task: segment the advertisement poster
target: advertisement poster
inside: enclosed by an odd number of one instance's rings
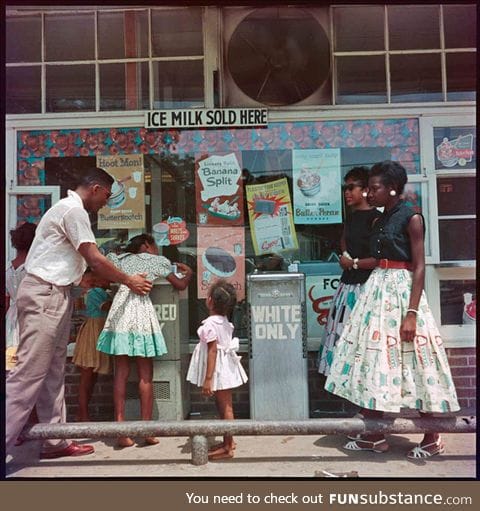
[[[224,155],[205,155],[196,159],[195,169],[197,225],[212,225],[235,226],[244,225],[242,172],[240,162],[240,154],[231,153]]]
[[[152,234],[158,246],[167,246],[179,244],[187,240],[190,234],[189,230],[187,228],[186,223],[181,217],[169,217],[166,221],[158,223],[152,226]]]
[[[307,331],[308,337],[317,338],[321,338],[327,323],[328,315],[332,300],[335,293],[340,282],[341,270],[338,275],[306,275],[306,293],[307,297],[306,301],[307,315]]]
[[[472,169],[476,168],[476,158],[475,154],[476,140],[475,127],[459,127],[443,128],[434,128],[435,162],[435,169]]]
[[[198,249],[197,264],[197,272],[198,298],[206,298],[209,285],[217,278],[224,278],[235,287],[237,294],[237,300],[240,301],[245,298],[245,239],[243,227],[203,227],[199,226],[197,245]]]
[[[115,180],[112,186],[112,194],[106,206],[98,211],[98,229],[141,229],[145,227],[145,203],[144,180],[144,169],[143,154],[117,155],[110,156],[97,155],[97,166],[109,173]]]
[[[297,249],[298,245],[293,219],[290,195],[286,178],[266,183],[246,186],[249,221],[254,249],[256,255],[268,254]]]
[[[310,150],[292,150],[293,179],[294,219],[295,224],[331,224],[342,223],[340,149],[314,149]]]

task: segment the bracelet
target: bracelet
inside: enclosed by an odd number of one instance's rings
[[[407,312],[412,312],[416,314],[417,316],[418,314],[418,310],[411,308],[410,308],[405,312],[409,313]]]
[[[346,258],[350,260],[352,260],[352,258],[351,256],[347,251],[343,251],[342,255]]]
[[[358,265],[359,259],[354,257],[353,262],[352,268],[355,270],[359,269],[358,268]]]

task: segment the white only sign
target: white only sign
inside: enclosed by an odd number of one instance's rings
[[[202,128],[225,127],[268,127],[268,109],[242,108],[236,109],[197,109],[167,110],[158,110],[145,112],[145,128]]]

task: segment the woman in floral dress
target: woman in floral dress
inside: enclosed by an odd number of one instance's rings
[[[331,371],[325,383],[325,389],[362,407],[362,415],[371,418],[381,417],[384,412],[399,412],[401,408],[417,409],[422,414],[454,412],[460,410],[444,346],[424,293],[425,258],[424,253],[424,217],[408,207],[400,197],[407,181],[406,171],[398,162],[384,161],[373,166],[370,173],[368,199],[371,205],[384,208],[384,212],[374,225],[370,241],[370,252],[378,261],[377,266],[371,274],[334,350]],[[444,452],[445,448],[438,432],[426,433],[422,441],[406,454],[410,458],[426,458]],[[386,451],[389,447],[384,435],[375,434],[353,437],[344,447],[350,450]],[[358,266],[362,268],[363,260],[359,260]]]
[[[135,358],[139,380],[139,392],[142,420],[151,420],[153,409],[153,359],[166,353],[167,349],[154,307],[149,296],[133,294],[128,287],[121,285],[115,296],[106,321],[97,343],[97,350],[115,356],[114,397],[115,420],[124,421],[125,411],[126,386],[129,374],[131,357]],[[128,274],[144,273],[149,281],[163,276],[177,289],[181,290],[187,288],[193,272],[186,264],[176,263],[178,270],[184,277],[178,277],[172,270],[172,264],[167,258],[158,255],[158,249],[152,236],[145,233],[131,239],[123,255],[108,254],[108,258],[119,268]],[[117,440],[120,447],[128,447],[133,445],[134,441],[128,437],[122,437]],[[145,442],[152,445],[159,442],[155,437],[146,437]]]

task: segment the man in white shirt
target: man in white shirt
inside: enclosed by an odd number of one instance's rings
[[[73,303],[70,293],[71,285],[79,285],[88,263],[93,271],[113,282],[124,284],[137,294],[146,295],[153,285],[142,274],[130,276],[117,269],[98,249],[87,212],[96,212],[107,204],[114,180],[106,171],[94,167],[79,176],[79,183],[75,191],[68,190],[68,196],[57,203],[45,213],[37,227],[36,234],[25,263],[26,274],[18,290],[17,301],[20,340],[17,352],[18,364],[6,380],[6,446],[7,454],[21,431],[35,405],[40,422],[58,423],[66,421],[64,393],[64,378],[66,357]],[[67,456],[80,456],[94,452],[93,446],[55,439],[48,439],[44,443],[40,458],[55,458]]]

